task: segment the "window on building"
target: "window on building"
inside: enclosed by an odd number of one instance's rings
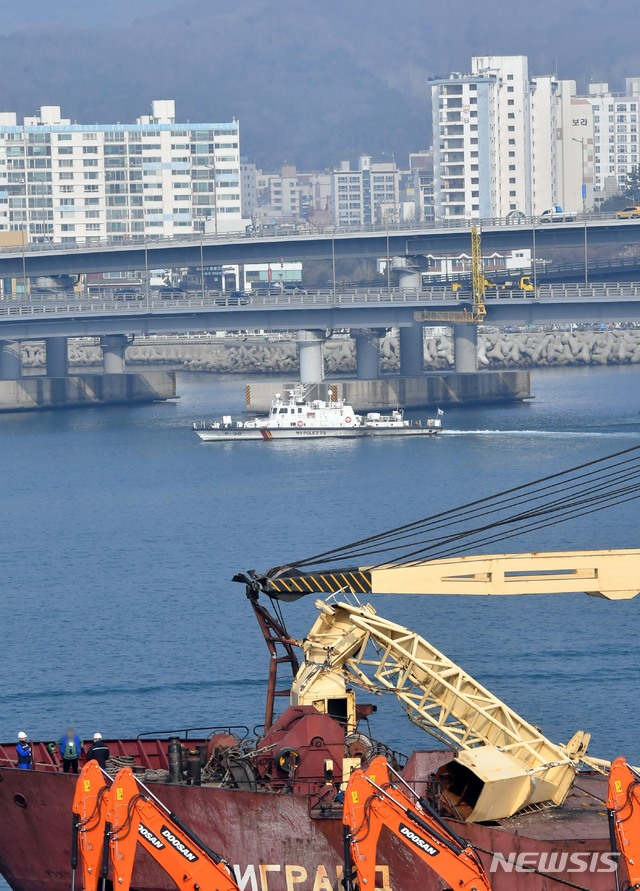
[[[509,192],[509,196],[512,197],[516,197],[517,192],[515,191],[517,190],[512,190]]]

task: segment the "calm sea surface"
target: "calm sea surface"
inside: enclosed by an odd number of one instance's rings
[[[97,729],[108,736],[230,722],[252,726],[262,721],[268,656],[241,586],[230,581],[236,571],[270,566],[318,552],[533,478],[640,442],[640,367],[534,372],[533,403],[446,412],[444,435],[426,439],[268,443],[200,444],[189,428],[192,420],[237,411],[243,404],[245,379],[202,375],[179,377],[180,402],[144,407],[0,416],[2,510],[3,666],[0,738],[11,741],[22,728],[37,738],[53,739],[71,722],[86,739]],[[620,604],[574,596],[501,599],[384,596],[375,603],[380,612],[419,631],[552,738],[563,742],[581,727],[594,733],[590,752],[607,758],[623,753],[638,764],[637,697],[639,683],[638,634],[640,599]],[[638,502],[506,546],[510,548],[638,547]],[[374,720],[373,732],[404,752],[430,741],[401,715],[393,699],[384,699]],[[285,608],[291,632],[302,637],[314,618],[314,603],[298,602]]]

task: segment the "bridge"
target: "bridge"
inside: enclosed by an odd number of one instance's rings
[[[21,375],[19,342],[26,340],[46,340],[47,375],[56,377],[67,376],[67,337],[100,337],[106,373],[122,373],[125,369],[125,350],[130,336],[211,331],[265,330],[298,332],[302,381],[314,382],[322,379],[322,347],[326,331],[350,329],[356,338],[357,374],[362,379],[378,378],[378,337],[386,328],[400,328],[401,374],[409,376],[423,374],[423,327],[443,323],[420,320],[420,313],[460,310],[467,302],[444,288],[394,288],[386,289],[315,290],[259,295],[239,303],[219,293],[169,299],[110,300],[82,299],[71,301],[42,300],[25,303],[0,302],[0,379],[15,379]],[[505,291],[487,298],[486,325],[524,325],[627,322],[640,323],[640,284],[616,284],[547,286],[539,289],[535,297],[519,290]],[[462,322],[453,325],[457,372],[476,371],[477,326]]]
[[[66,275],[159,268],[211,266],[215,265],[272,262],[281,256],[288,261],[332,260],[422,255],[432,253],[458,254],[468,252],[470,241],[470,222],[443,226],[417,226],[371,227],[361,231],[334,229],[301,232],[289,235],[263,236],[237,235],[215,237],[206,234],[170,239],[146,239],[100,242],[88,244],[29,244],[22,248],[6,248],[0,251],[0,277],[32,277],[48,275]],[[542,249],[563,248],[584,249],[590,245],[631,246],[640,242],[640,220],[617,220],[614,215],[603,214],[567,222],[544,223],[530,218],[520,223],[509,224],[502,220],[482,221],[483,250],[487,251],[529,248]]]

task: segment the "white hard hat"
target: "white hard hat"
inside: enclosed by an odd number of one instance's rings
[[[93,737],[94,741],[97,741],[102,740],[102,734],[98,732],[96,732]]]
[[[27,740],[27,735],[24,731],[20,731],[18,734],[18,739],[21,740]]]

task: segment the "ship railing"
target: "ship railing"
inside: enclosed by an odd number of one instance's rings
[[[135,739],[142,740],[145,738],[172,737],[188,740],[191,734],[197,734],[197,738],[202,738],[201,734],[206,731],[206,740],[219,733],[226,733],[236,736],[242,742],[250,736],[250,729],[245,725],[228,725],[211,725],[199,727],[176,728],[168,730],[146,731],[139,734]]]

